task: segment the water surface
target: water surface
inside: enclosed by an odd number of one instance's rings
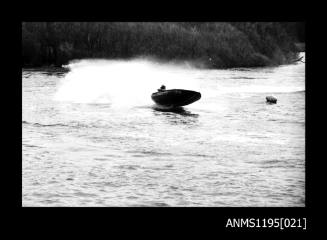
[[[84,61],[72,64],[70,73],[22,70],[23,95],[22,142],[23,157],[22,174],[22,206],[206,206],[229,207],[268,206],[305,206],[305,64],[300,62],[295,64],[269,68],[247,68],[223,70],[201,70],[186,66],[164,66],[141,60],[129,61]],[[182,112],[162,112],[156,110],[150,96],[163,83],[168,88],[184,88],[201,92],[202,98],[197,102],[185,107]],[[266,95],[274,95],[278,100],[277,104],[266,104]]]

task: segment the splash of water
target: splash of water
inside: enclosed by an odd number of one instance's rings
[[[159,64],[150,60],[142,59],[128,60],[130,61],[116,60],[84,60],[72,63],[68,66],[71,70],[60,83],[59,88],[54,97],[54,100],[81,103],[109,103],[113,106],[125,106],[146,105],[151,104],[151,93],[155,92],[162,84],[166,85],[168,89],[175,88],[198,89],[198,82],[192,76],[190,66],[184,65]]]

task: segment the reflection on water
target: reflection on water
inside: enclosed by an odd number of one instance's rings
[[[169,112],[178,114],[186,116],[190,116],[197,117],[199,116],[199,114],[195,114],[188,110],[187,110],[183,107],[165,108],[167,109],[163,108],[156,106],[155,106],[152,108],[156,111],[161,112]]]
[[[199,114],[193,113],[190,111],[182,107],[178,107],[170,109],[163,109],[159,107],[153,107],[153,112],[156,117],[160,117],[164,119],[169,123],[175,125],[181,125],[179,124],[186,125],[192,125],[194,126],[199,122],[198,117],[199,119]]]

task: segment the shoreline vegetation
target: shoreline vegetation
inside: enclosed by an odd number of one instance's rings
[[[86,59],[128,59],[144,57],[164,62],[180,62],[187,61],[196,67],[219,69],[224,68],[256,67],[273,66],[291,63],[298,59],[298,52],[305,51],[304,37],[305,33],[304,23],[298,22],[22,22],[22,68],[51,67],[61,67],[73,60]]]

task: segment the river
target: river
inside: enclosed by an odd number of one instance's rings
[[[128,61],[84,60],[71,63],[69,72],[58,72],[33,69],[22,69],[22,206],[204,206],[227,207],[305,207],[305,63],[301,62],[275,67],[216,70],[195,69],[189,64],[159,64],[142,58]],[[186,107],[180,112],[163,112],[157,110],[149,95],[164,83],[167,89],[182,88],[201,92],[202,99]],[[278,98],[277,104],[267,104],[265,98],[268,94]]]

